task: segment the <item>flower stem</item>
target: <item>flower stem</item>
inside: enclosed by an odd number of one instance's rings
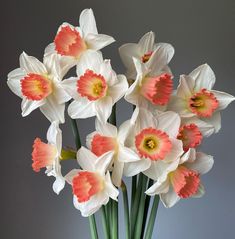
[[[134,232],[137,216],[138,212],[139,202],[141,194],[141,190],[142,186],[143,178],[144,175],[141,173],[140,173],[138,181],[138,186],[137,186],[135,195],[133,205],[131,208],[132,208],[131,213],[131,236],[135,235],[134,234]]]
[[[159,195],[156,195],[154,198],[153,204],[152,206],[151,213],[149,218],[148,225],[146,231],[146,233],[144,239],[151,239],[152,237],[153,230],[154,226],[157,213],[157,211],[159,203]]]
[[[102,218],[103,227],[105,238],[105,239],[109,239],[108,224],[108,223],[105,211],[105,206],[102,206],[101,210]]]
[[[98,239],[98,235],[97,231],[95,218],[93,214],[92,216],[89,216],[89,220],[91,235],[91,239]]]
[[[126,229],[126,239],[130,239],[130,223],[129,212],[128,197],[127,189],[125,183],[122,181],[121,187],[123,195],[124,212],[125,219]]]
[[[112,239],[118,239],[118,202],[117,202],[114,200],[112,200],[112,220],[113,222]]]
[[[145,202],[146,194],[145,196],[146,186],[147,180],[148,180],[147,176],[144,175],[142,184],[140,200],[138,210],[138,214],[136,223],[134,231],[134,238],[136,239],[140,239],[142,230],[143,219],[145,206]]]
[[[133,176],[132,179],[132,184],[131,199],[131,206],[133,207],[134,203],[136,190],[137,176]],[[132,208],[131,208],[132,211],[134,209]]]
[[[71,124],[73,133],[75,140],[75,142],[77,150],[81,147],[81,142],[78,128],[77,123],[75,119],[70,118],[71,120]]]

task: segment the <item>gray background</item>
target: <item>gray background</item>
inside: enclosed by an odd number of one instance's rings
[[[73,208],[71,191],[68,186],[58,197],[53,193],[51,187],[53,179],[45,176],[43,172],[36,174],[31,169],[31,148],[33,139],[38,136],[44,139],[49,123],[38,110],[25,118],[21,118],[20,105],[20,99],[11,93],[6,85],[6,77],[8,72],[18,67],[18,56],[24,50],[29,54],[41,59],[44,48],[54,37],[58,27],[64,20],[76,25],[81,11],[85,8],[90,7],[94,10],[100,32],[114,36],[118,42],[104,49],[105,58],[111,58],[114,67],[118,72],[123,73],[124,69],[119,58],[117,48],[125,42],[135,42],[146,32],[152,30],[156,32],[157,40],[172,43],[176,50],[176,54],[171,63],[171,67],[174,73],[176,83],[180,73],[188,73],[199,65],[206,62],[211,65],[217,75],[216,89],[230,93],[235,95],[235,81],[234,74],[235,52],[234,48],[235,40],[235,0],[201,0],[163,1],[151,0],[147,1],[77,0],[60,1],[56,0],[43,1],[21,0],[9,0],[0,2],[1,41],[0,48],[1,55],[0,66],[1,85],[0,90],[0,131],[1,139],[0,180],[1,184],[0,211],[0,239],[13,239],[17,238],[28,239],[66,239],[89,239],[87,219],[81,217],[79,212]],[[154,238],[163,239],[207,239],[234,238],[235,222],[235,180],[234,176],[235,168],[234,148],[235,136],[235,103],[223,112],[222,129],[220,133],[204,141],[203,150],[215,156],[215,165],[212,171],[203,178],[207,191],[206,197],[199,199],[184,200],[171,209],[166,209],[160,206],[155,231]],[[79,121],[83,140],[87,133],[93,130],[93,119]],[[64,132],[64,145],[74,145],[70,127],[68,123],[62,126]],[[130,108],[127,103],[121,102],[118,106],[119,123],[130,116],[129,112],[120,107]],[[71,162],[65,165],[65,171],[75,165]]]

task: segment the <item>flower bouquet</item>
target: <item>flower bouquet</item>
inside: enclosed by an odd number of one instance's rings
[[[110,60],[104,59],[100,50],[115,41],[112,37],[102,34],[98,34],[95,20],[92,9],[86,9],[80,14],[79,27],[64,23],[60,26],[53,42],[46,47],[42,62],[24,52],[19,56],[20,67],[9,73],[7,83],[10,89],[17,95],[22,98],[22,116],[27,116],[38,107],[51,123],[47,133],[47,142],[43,142],[40,138],[36,138],[33,144],[32,159],[32,167],[35,172],[39,172],[42,168],[46,168],[46,175],[55,177],[52,190],[58,195],[67,183],[71,186],[74,206],[81,212],[82,216],[89,218],[92,239],[104,238],[109,239],[124,238],[123,234],[119,234],[118,217],[119,205],[119,193],[123,193],[123,208],[125,221],[125,239],[152,239],[153,231],[159,200],[169,209],[181,199],[202,197],[205,192],[200,176],[206,173],[213,167],[213,157],[197,150],[204,138],[218,132],[221,126],[220,111],[227,107],[235,98],[231,95],[212,89],[215,82],[215,76],[211,68],[206,64],[199,66],[188,75],[181,75],[177,89],[173,91],[173,75],[168,65],[174,54],[174,48],[168,43],[155,43],[155,36],[153,32],[146,33],[137,43],[127,43],[119,48],[120,56],[127,70],[125,75],[117,75],[112,68]],[[65,121],[64,116],[65,108],[69,116],[77,149],[63,148],[61,126]],[[133,106],[133,113],[131,118],[117,127],[116,122],[116,104],[122,97]],[[95,125],[95,131],[89,133],[86,139],[86,147],[81,146],[77,119],[83,119],[96,116]],[[77,168],[72,170],[63,176],[61,170],[61,161],[74,158],[78,163]],[[95,214],[100,209],[103,223],[103,234],[98,235]],[[127,189],[124,176],[132,178],[131,189]],[[76,68],[76,75],[69,70]]]

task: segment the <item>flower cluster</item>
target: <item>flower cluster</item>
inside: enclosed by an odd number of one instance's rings
[[[168,65],[174,54],[174,48],[168,43],[155,43],[155,36],[153,32],[146,33],[137,43],[127,43],[119,48],[120,56],[127,70],[126,75],[118,75],[112,68],[110,60],[104,59],[100,50],[115,41],[112,37],[98,33],[92,9],[86,9],[81,12],[78,26],[73,26],[68,23],[63,23],[59,28],[52,43],[46,47],[42,62],[24,52],[20,55],[19,63],[20,67],[9,73],[7,83],[10,89],[17,95],[22,98],[22,116],[27,116],[38,107],[51,123],[47,133],[47,143],[36,137],[33,144],[32,161],[32,167],[35,172],[39,172],[41,168],[46,168],[46,175],[56,177],[52,188],[57,195],[64,188],[66,181],[72,188],[74,205],[85,217],[93,214],[111,199],[118,200],[119,188],[122,184],[123,176],[132,177],[138,175],[144,175],[153,182],[146,188],[145,193],[150,196],[159,195],[161,200],[166,207],[171,207],[181,199],[193,197],[201,197],[205,191],[202,183],[201,176],[213,167],[213,157],[198,151],[198,147],[206,137],[218,132],[221,126],[220,111],[224,109],[235,99],[232,95],[212,89],[215,82],[215,76],[209,65],[203,64],[187,75],[181,75],[177,89],[173,92],[173,75]],[[96,117],[95,126],[95,132],[90,133],[86,139],[86,147],[78,145],[78,152],[62,149],[62,132],[59,125],[65,122],[64,113],[66,109],[72,120]],[[122,123],[118,129],[109,118],[114,116],[115,104],[123,97],[128,102],[134,105],[135,109],[131,118]],[[61,172],[61,161],[68,158],[77,158],[78,168],[71,170],[65,177]],[[77,74],[65,79],[74,67]]]

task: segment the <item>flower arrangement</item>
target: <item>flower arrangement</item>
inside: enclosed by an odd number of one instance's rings
[[[212,89],[215,82],[215,76],[209,65],[205,64],[198,67],[188,75],[181,75],[177,89],[173,91],[173,75],[168,65],[174,54],[174,48],[168,43],[155,43],[155,37],[153,32],[146,33],[137,43],[127,43],[119,48],[120,56],[127,70],[125,75],[117,75],[112,68],[110,60],[104,59],[100,50],[115,41],[112,37],[98,33],[92,9],[86,9],[80,14],[79,27],[64,23],[60,26],[53,42],[46,47],[42,63],[34,57],[28,56],[24,51],[19,58],[20,67],[9,73],[7,83],[10,89],[22,99],[21,107],[23,117],[28,115],[38,107],[51,123],[47,133],[47,143],[38,138],[34,139],[32,155],[32,168],[36,173],[45,167],[47,176],[54,176],[53,191],[58,195],[67,183],[71,185],[74,205],[84,217],[89,217],[90,226],[92,239],[98,239],[95,215],[97,211],[101,210],[104,235],[99,237],[109,239],[124,238],[124,234],[119,237],[118,222],[118,203],[119,193],[123,193],[123,201],[125,221],[125,238],[130,239],[151,239],[158,206],[160,199],[165,207],[169,208],[173,206],[181,199],[202,197],[205,192],[200,176],[206,173],[212,168],[214,162],[212,156],[198,151],[198,147],[202,142],[203,138],[218,132],[221,126],[221,120],[220,111],[224,109],[235,99],[232,95]],[[59,125],[65,122],[64,114],[66,108],[70,118],[77,149],[63,148],[62,141],[62,132]],[[116,121],[116,104],[122,97],[133,106],[132,118],[124,122],[117,128]],[[96,116],[95,127],[95,132],[90,133],[86,139],[86,147],[81,146],[77,120]],[[77,159],[78,165],[76,169],[72,169],[66,176],[61,174],[61,161],[68,159]],[[128,191],[123,176],[132,178],[131,190]],[[73,67],[76,67],[76,76],[64,79]]]

